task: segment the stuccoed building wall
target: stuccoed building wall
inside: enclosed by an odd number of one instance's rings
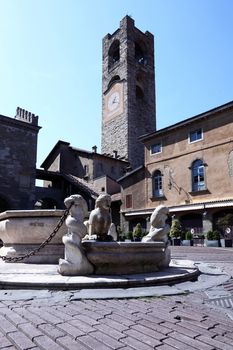
[[[35,202],[35,183],[36,163],[37,141],[37,137],[39,129],[37,116],[20,108],[17,108],[16,117],[12,118],[0,115],[0,212],[11,209],[33,209]]]

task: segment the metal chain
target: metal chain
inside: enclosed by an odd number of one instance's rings
[[[71,204],[64,212],[58,223],[51,234],[50,234],[48,238],[41,243],[38,248],[36,248],[28,253],[25,254],[25,255],[13,257],[0,256],[0,260],[1,259],[4,261],[12,262],[16,262],[21,261],[25,259],[35,255],[36,254],[49,243],[59,230],[60,228],[63,224],[69,213],[70,208],[72,207],[73,203],[71,203]]]

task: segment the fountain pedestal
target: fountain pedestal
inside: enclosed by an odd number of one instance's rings
[[[39,246],[53,231],[64,211],[62,210],[10,210],[0,214],[0,238],[3,242],[3,246],[0,250],[0,256],[13,257],[21,256],[39,247]],[[47,245],[38,253],[36,255],[26,259],[22,262],[29,263],[52,264],[57,264],[60,258],[64,256],[64,247],[62,240],[63,235],[67,232],[67,228],[65,224],[63,224],[51,242]]]
[[[170,250],[167,244],[161,241],[141,243],[143,242],[103,242],[93,241],[83,241],[82,244],[87,258],[94,267],[94,274],[100,275],[136,274],[141,273],[155,272],[168,267],[170,262]]]

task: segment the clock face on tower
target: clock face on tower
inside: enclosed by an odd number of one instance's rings
[[[120,99],[120,95],[118,91],[117,91],[113,92],[113,93],[109,95],[108,102],[108,109],[109,111],[113,111],[119,107]]]
[[[105,95],[104,98],[104,122],[107,122],[111,120],[117,116],[123,113],[123,83],[121,82],[116,82],[111,88]]]

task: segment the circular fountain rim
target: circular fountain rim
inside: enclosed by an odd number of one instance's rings
[[[81,276],[62,276],[57,271],[57,265],[45,265],[17,263],[18,264],[0,262],[0,286],[4,289],[45,289],[64,290],[79,289],[114,288],[112,289],[151,286],[158,286],[171,285],[186,281],[192,281],[196,280],[200,273],[198,268],[192,261],[186,260],[172,260],[170,266],[163,270],[157,272],[151,273],[124,275],[107,275],[101,276],[97,275]]]

